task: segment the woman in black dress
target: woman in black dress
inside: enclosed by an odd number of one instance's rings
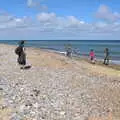
[[[18,59],[17,60],[19,64],[25,66],[26,64],[26,57],[24,45],[24,41],[20,41],[18,48],[16,50],[16,54],[18,54]]]

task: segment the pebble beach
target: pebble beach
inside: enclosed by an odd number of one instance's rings
[[[94,65],[84,60],[78,60],[73,58],[71,59],[64,56],[60,54],[48,51],[32,48],[26,48],[27,60],[27,64],[33,65],[30,69],[26,70],[22,70],[17,63],[17,56],[14,52],[16,46],[0,44],[0,120],[120,120],[120,70],[105,66],[96,64]]]

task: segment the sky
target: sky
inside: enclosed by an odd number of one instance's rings
[[[119,0],[3,0],[5,1],[0,1],[0,40],[120,40],[120,2]]]

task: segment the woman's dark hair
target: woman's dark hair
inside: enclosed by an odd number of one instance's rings
[[[24,41],[22,39],[21,44],[24,44]]]
[[[106,47],[106,51],[109,51],[108,47],[107,49]]]
[[[24,42],[23,40],[19,42],[19,45],[23,45],[25,41]]]

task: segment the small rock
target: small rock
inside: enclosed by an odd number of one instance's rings
[[[35,96],[38,96],[40,92],[40,90],[34,89],[33,91],[35,94]]]
[[[42,115],[42,119],[45,119],[44,115],[43,117]]]
[[[28,107],[32,107],[32,103],[28,103],[24,106]]]
[[[38,108],[38,103],[34,103],[36,104],[32,105],[36,108]]]
[[[0,88],[1,92],[3,89],[4,88]]]
[[[7,106],[6,105],[2,105],[1,108],[3,110],[7,108]]]
[[[25,88],[20,88],[20,91],[23,91],[24,89]]]
[[[23,112],[25,107],[26,106],[22,105],[20,107],[20,112]]]
[[[65,115],[65,111],[61,111],[60,114],[61,115]]]

